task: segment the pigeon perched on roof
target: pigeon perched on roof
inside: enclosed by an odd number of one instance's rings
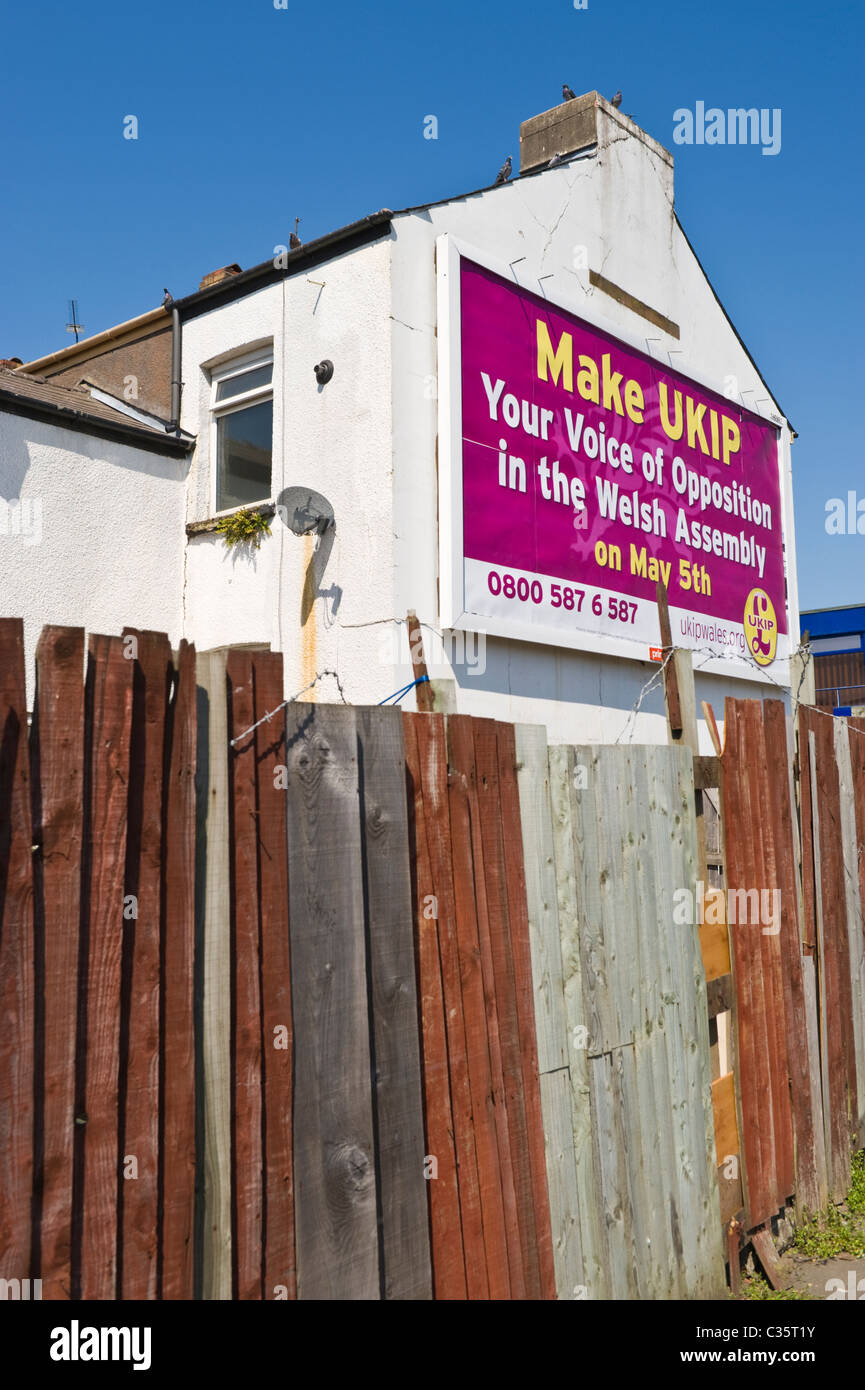
[[[563,83],[563,100],[568,101],[574,99],[576,95],[567,83]]]
[[[555,152],[546,167],[550,168],[554,167],[562,162],[562,156],[560,152]]]
[[[611,99],[611,104],[616,108],[620,107],[622,100],[622,93],[619,89]]]
[[[504,184],[510,178],[512,170],[512,163],[511,156],[508,156],[505,162],[500,169],[495,180],[495,185]]]
[[[295,222],[295,230],[290,235],[290,239],[289,244],[291,249],[296,249],[302,246],[302,242],[297,233],[297,229],[299,224],[300,219],[296,217]]]
[[[171,308],[174,302],[173,297],[168,289],[164,287],[163,307],[167,310]]]

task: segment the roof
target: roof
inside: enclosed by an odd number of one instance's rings
[[[128,339],[147,336],[160,328],[170,329],[170,315],[162,305],[156,308],[71,344],[24,364],[22,369],[29,373],[39,373],[58,362],[69,365],[78,357],[87,360],[97,346]]]
[[[59,426],[97,434],[158,452],[186,453],[193,442],[187,436],[169,435],[160,423],[148,424],[139,419],[134,420],[124,412],[94,398],[86,386],[70,387],[16,370],[0,367],[0,409],[46,420]]]
[[[422,213],[429,209],[460,201],[546,174],[548,166],[544,165],[516,173],[508,184],[489,184],[461,194],[396,210],[385,208],[319,237],[293,250],[286,249],[276,266],[276,256],[174,301],[183,322],[257,290],[279,282],[303,269],[311,269],[353,249],[389,234],[393,218]],[[74,354],[121,333],[158,319],[166,311],[160,307],[114,328],[24,365],[24,371],[72,358]],[[675,221],[721,311],[772,401],[783,410],[727,311],[675,210]],[[629,133],[646,135],[637,124],[617,111],[599,96],[599,103],[623,124],[627,121]],[[559,166],[590,156],[598,149],[595,143],[565,155]],[[793,439],[798,434],[785,414]],[[658,145],[665,156],[670,153]]]
[[[833,608],[808,610],[800,610],[800,620],[803,632],[807,628],[812,638],[865,633],[865,605],[853,605]]]

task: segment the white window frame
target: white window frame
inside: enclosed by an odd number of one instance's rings
[[[274,398],[273,375],[269,384],[255,388],[221,402],[217,401],[218,387],[225,382],[248,371],[274,363],[273,347],[269,347],[226,362],[211,370],[210,428],[211,478],[210,484],[211,516],[229,515],[240,508],[236,507],[217,510],[219,484],[218,421],[225,416]],[[271,501],[270,494],[244,506],[257,506]],[[273,441],[271,447],[271,459],[273,464]],[[273,485],[271,476],[271,495]]]

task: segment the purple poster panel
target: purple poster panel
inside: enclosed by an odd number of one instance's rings
[[[481,266],[461,258],[463,557],[466,613],[512,623],[519,636],[583,633],[630,642],[629,655],[657,658],[659,636],[656,585],[660,578],[668,588],[674,644],[764,668],[788,655],[777,429],[761,418]]]

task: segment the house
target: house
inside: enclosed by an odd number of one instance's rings
[[[522,123],[519,177],[422,207],[380,211],[296,249],[275,245],[271,258],[248,270],[225,266],[186,298],[19,369],[77,386],[156,411],[178,472],[165,492],[184,517],[159,535],[160,564],[142,562],[141,583],[121,614],[100,567],[77,619],[102,628],[115,611],[119,622],[164,626],[206,648],[237,643],[266,644],[285,653],[286,694],[375,704],[412,680],[405,614],[417,612],[438,707],[547,726],[553,740],[665,739],[656,586],[668,587],[674,644],[693,647],[698,699],[710,701],[721,719],[725,696],[789,695],[791,635],[799,633],[790,454],[795,433],[722,306],[674,211],[673,156],[594,91]],[[226,547],[217,520],[245,506],[269,524],[258,547]],[[62,567],[43,576],[42,593],[65,583]]]
[[[91,630],[118,633],[128,624],[168,632],[176,642],[182,634],[182,597],[175,581],[183,568],[185,495],[191,437],[167,434],[163,423],[87,386],[72,387],[0,366],[0,586],[3,614],[24,619],[29,704],[34,693],[34,654],[43,624],[85,626]]]

